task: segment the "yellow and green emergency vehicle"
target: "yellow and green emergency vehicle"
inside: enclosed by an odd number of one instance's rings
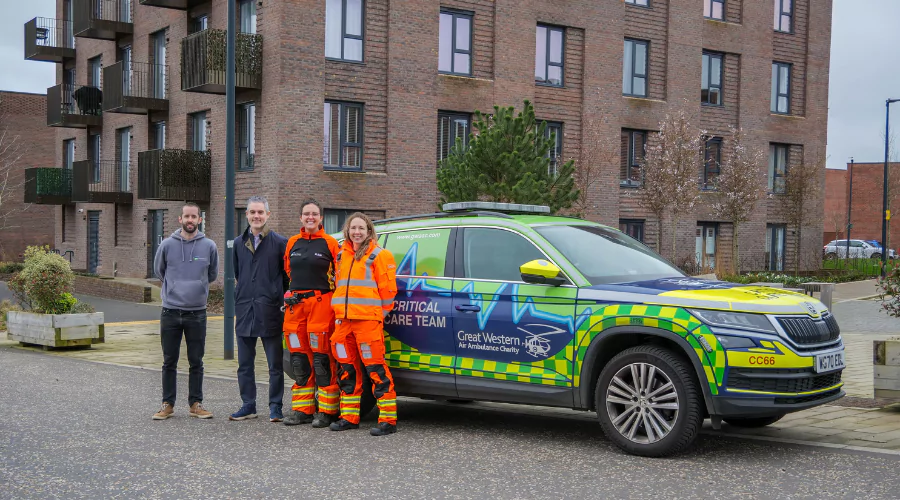
[[[580,219],[550,215],[547,206],[469,202],[444,205],[443,212],[376,221],[379,243],[395,255],[398,290],[393,310],[385,319],[386,355],[399,395],[447,399],[478,400],[561,407],[596,412],[605,435],[625,451],[642,456],[664,456],[683,450],[694,441],[706,417],[718,428],[722,420],[733,426],[755,427],[771,424],[789,413],[841,399],[844,348],[836,319],[821,302],[805,295],[779,289],[691,278],[644,245],[616,229]]]

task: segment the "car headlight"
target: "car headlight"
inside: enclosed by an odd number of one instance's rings
[[[691,310],[690,312],[704,322],[712,326],[762,332],[776,334],[777,332],[772,324],[766,316],[758,314],[708,310]]]
[[[752,348],[757,347],[756,343],[752,339],[745,337],[740,337],[721,335],[716,335],[716,338],[725,349]]]

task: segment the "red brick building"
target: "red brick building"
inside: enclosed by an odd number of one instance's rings
[[[884,163],[880,162],[853,163],[851,230],[850,237],[854,239],[873,240],[882,240],[882,226]],[[846,237],[846,229],[850,188],[849,176],[851,165],[845,170],[826,170],[826,180],[823,243]],[[892,192],[889,197],[889,209],[895,214],[900,208],[900,163],[889,163],[889,188]],[[888,247],[896,249],[900,243],[900,225],[888,223]]]
[[[388,2],[384,0],[239,0],[237,59],[238,145],[237,206],[252,194],[266,194],[274,211],[273,227],[287,235],[297,231],[300,199],[313,195],[324,204],[327,229],[335,230],[349,210],[364,210],[378,217],[435,210],[438,199],[435,183],[436,164],[456,138],[468,135],[473,111],[533,101],[538,116],[560,130],[559,155],[579,160],[583,146],[584,123],[599,122],[599,136],[622,143],[622,163],[603,170],[590,195],[589,218],[625,229],[652,245],[660,235],[671,242],[671,234],[656,235],[656,220],[641,207],[633,186],[641,179],[632,165],[640,161],[643,141],[667,113],[683,108],[711,138],[705,152],[710,168],[698,157],[698,176],[715,176],[714,160],[728,151],[728,126],[743,126],[753,146],[772,152],[770,164],[759,165],[760,183],[768,176],[775,192],[785,169],[816,154],[824,157],[831,22],[831,0],[709,0],[611,0],[558,3],[514,0],[444,0],[440,2]],[[58,0],[57,20],[34,20],[24,29],[38,40],[32,57],[58,62],[58,86],[49,91],[49,120],[58,127],[58,164],[72,165],[72,198],[57,209],[56,244],[75,251],[75,265],[106,274],[145,276],[157,241],[175,229],[180,199],[199,200],[206,211],[206,231],[223,249],[225,128],[224,69],[226,2],[222,0],[102,0],[103,9],[91,9],[100,0]],[[741,255],[746,267],[781,267],[796,228],[786,228],[778,213],[778,194],[761,203],[741,232]],[[677,228],[679,255],[712,266],[728,265],[732,231],[730,224],[717,220],[705,202]],[[822,223],[803,230],[805,249],[817,250]],[[785,12],[773,19],[773,3]]]
[[[27,245],[54,245],[54,212],[52,206],[33,204],[26,193],[30,185],[26,180],[32,168],[56,164],[55,144],[56,136],[54,130],[46,127],[46,95],[4,91],[0,91],[0,134],[4,134],[0,149],[0,187],[3,199],[0,208],[0,261],[20,260]]]

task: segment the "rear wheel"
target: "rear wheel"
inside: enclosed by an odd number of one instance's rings
[[[678,453],[692,444],[698,433],[703,420],[701,393],[693,376],[690,364],[667,349],[655,346],[646,345],[629,348],[615,356],[603,369],[598,379],[595,396],[597,414],[604,433],[617,446],[628,453],[649,457],[661,457]]]
[[[834,252],[830,252],[825,255],[825,259],[828,260],[835,260],[837,257],[835,253]]]
[[[876,252],[872,254],[871,258],[875,260],[880,260],[882,257],[881,253]]]
[[[372,383],[364,366],[360,363],[357,369],[363,374],[363,391],[360,403],[360,414],[361,418],[365,417],[376,405],[376,400],[372,392]],[[292,365],[290,361],[290,353],[286,348],[283,353],[283,370],[286,375],[295,381],[297,380],[297,376],[294,374]]]
[[[731,426],[745,428],[756,428],[768,426],[778,421],[784,417],[784,414],[766,417],[742,418],[725,418],[724,421]]]

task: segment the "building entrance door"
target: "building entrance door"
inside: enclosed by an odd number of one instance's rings
[[[147,246],[148,251],[147,256],[147,278],[155,278],[153,265],[155,257],[160,245],[164,238],[164,223],[166,210],[149,210],[147,220],[148,237]]]
[[[88,250],[87,273],[96,273],[99,263],[99,237],[100,211],[88,211],[88,225],[87,238]]]

